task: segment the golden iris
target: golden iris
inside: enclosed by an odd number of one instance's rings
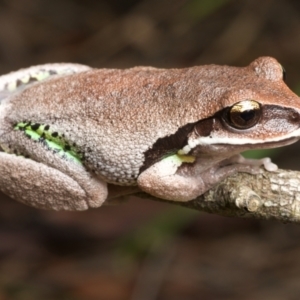
[[[262,111],[261,106],[259,103],[253,100],[246,100],[237,103],[232,106],[227,112],[227,119],[229,123],[229,125],[237,129],[247,129],[252,127],[257,124],[261,116]]]

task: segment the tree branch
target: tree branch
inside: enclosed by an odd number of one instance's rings
[[[229,177],[204,194],[191,201],[184,203],[172,201],[172,203],[194,209],[200,211],[217,214],[225,216],[240,217],[252,217],[265,220],[274,219],[284,222],[300,222],[300,172],[295,171],[279,170],[275,172],[262,171],[259,175],[254,175],[243,173],[239,173]],[[137,196],[144,198],[162,201],[162,200],[149,195],[145,193],[138,193]]]

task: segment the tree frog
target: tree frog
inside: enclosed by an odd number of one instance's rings
[[[275,171],[277,167],[266,158],[258,161],[242,159],[240,152],[250,149],[278,147],[296,142],[300,135],[300,99],[284,84],[284,69],[274,58],[260,57],[245,67],[208,65],[179,69],[161,69],[150,67],[136,67],[128,69],[97,69],[75,64],[44,64],[0,76],[0,190],[15,199],[38,208],[61,210],[84,210],[90,207],[100,207],[106,200],[119,196],[142,191],[162,199],[176,201],[189,201],[202,194],[228,176],[237,172],[257,173],[261,164],[269,171]]]

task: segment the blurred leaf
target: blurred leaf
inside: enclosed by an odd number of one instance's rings
[[[148,250],[153,247],[151,246],[155,243],[157,247],[163,246],[169,239],[175,236],[185,228],[198,216],[199,216],[199,212],[196,211],[175,206],[151,219],[135,231],[129,234],[123,238],[118,241],[117,249],[118,256],[122,254],[128,257],[134,258],[148,252]]]
[[[215,1],[207,0],[190,0],[187,5],[186,10],[190,17],[192,17],[195,19],[200,20],[208,16],[216,11],[223,6],[233,0],[213,0]]]
[[[242,153],[242,154],[245,158],[249,158],[258,159],[265,157],[269,157],[273,158],[281,152],[281,148],[278,148],[274,149],[269,149],[253,150],[249,150]]]
[[[296,85],[298,86],[294,87],[293,91],[299,96],[300,94],[300,85]]]

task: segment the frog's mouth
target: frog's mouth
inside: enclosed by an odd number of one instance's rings
[[[290,145],[296,142],[300,139],[299,137],[292,137],[285,139],[281,141],[271,142],[273,141],[260,143],[254,144],[246,144],[247,147],[248,145],[250,149],[254,148],[258,149],[267,149],[276,148],[284,146]]]
[[[298,138],[293,137],[280,141],[275,141],[254,143],[245,143],[244,145],[238,144],[214,144],[213,146],[218,148],[220,147],[224,149],[226,149],[226,153],[228,150],[233,151],[238,150],[238,152],[242,152],[250,150],[256,150],[278,148],[290,145],[298,141],[300,139]]]
[[[254,143],[247,143],[243,144],[227,143],[228,144],[223,143],[219,143],[211,144],[211,146],[216,147],[220,146],[225,147],[229,147],[233,150],[234,148],[238,149],[241,148],[250,149],[248,150],[255,149],[266,149],[277,148],[290,145],[296,142],[300,139],[299,137],[292,137],[279,141],[262,142]]]

